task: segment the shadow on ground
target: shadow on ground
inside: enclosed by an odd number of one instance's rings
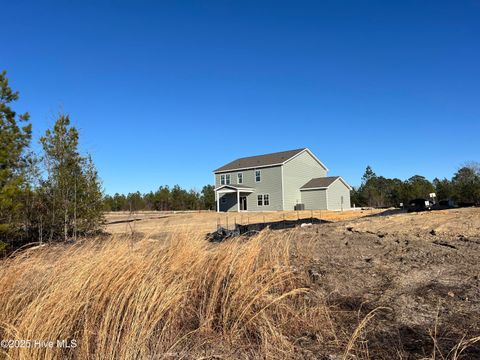
[[[299,226],[314,226],[312,225],[331,223],[330,221],[312,217],[308,218],[293,220],[284,220],[269,222],[254,223],[245,225],[239,224],[235,224],[235,228],[233,230],[222,227],[220,227],[215,231],[206,235],[206,240],[213,242],[220,242],[230,238],[243,235],[244,236],[251,236],[266,228],[273,230],[277,230],[290,229]]]

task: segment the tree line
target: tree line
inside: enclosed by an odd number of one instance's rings
[[[473,162],[463,166],[453,175],[451,179],[441,179],[435,178],[432,183],[423,176],[416,175],[404,181],[397,178],[387,178],[377,175],[370,166],[367,166],[360,186],[352,191],[351,198],[351,202],[357,206],[382,207],[397,207],[402,203],[406,206],[410,200],[421,198],[428,199],[429,193],[435,193],[438,200],[452,200],[461,205],[480,205],[480,164]]]
[[[12,106],[19,98],[19,93],[11,89],[5,70],[0,75],[0,251],[9,246],[14,248],[30,241],[44,241],[65,240],[98,232],[104,223],[103,211],[174,210],[186,210],[215,209],[214,186],[205,185],[201,191],[183,189],[177,185],[172,187],[162,186],[156,191],[143,194],[139,192],[104,196],[99,176],[91,157],[79,152],[79,132],[72,125],[68,114],[59,114],[56,118],[53,127],[47,130],[40,139],[41,151],[37,153],[32,150],[32,126],[29,113],[17,114]],[[460,168],[451,179],[434,179],[433,183],[418,174],[405,181],[377,176],[371,168],[367,167],[360,186],[352,191],[352,205],[377,207],[396,206],[415,198],[425,198],[434,191],[439,199],[450,199],[467,204],[480,204],[480,166],[475,162]]]
[[[188,190],[182,189],[179,185],[175,185],[172,189],[168,186],[162,186],[156,191],[143,194],[139,192],[129,193],[126,195],[117,193],[112,196],[106,195],[104,199],[104,209],[107,211],[129,211],[152,210],[164,211],[177,210],[215,210],[215,200],[214,185],[205,185],[200,192],[193,190]]]
[[[14,248],[31,241],[52,241],[61,239],[65,240],[97,231],[103,223],[103,197],[100,180],[90,155],[82,155],[79,151],[79,135],[77,129],[71,125],[69,114],[58,114],[52,128],[47,130],[40,139],[41,151],[36,154],[32,149],[32,126],[29,113],[17,114],[12,106],[19,98],[19,93],[11,89],[5,70],[0,75],[0,250],[10,247]]]

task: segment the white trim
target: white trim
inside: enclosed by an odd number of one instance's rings
[[[234,191],[236,191],[238,190],[242,192],[254,192],[255,190],[254,188],[242,187],[238,187],[234,185],[230,184],[231,185],[223,185],[213,190],[217,192],[227,187]]]
[[[281,167],[281,178],[282,196],[282,209],[284,212],[285,208],[285,201],[284,192],[285,194],[284,187],[284,170],[283,172],[284,167],[282,165]]]
[[[215,200],[216,206],[217,207],[216,212],[220,212],[219,206],[219,202],[217,193],[218,192],[214,191],[215,196]],[[214,174],[214,190],[216,186],[216,175],[214,172],[213,176]]]
[[[270,195],[268,192],[267,194],[263,194],[263,206],[270,206],[270,198],[271,200]],[[265,205],[265,196],[268,196],[268,205]]]
[[[351,186],[345,181],[342,177],[338,176],[337,179],[334,180],[328,187],[329,187],[336,182],[336,181],[341,180],[342,183],[350,190],[352,190]]]
[[[283,165],[283,163],[277,163],[275,164],[261,165],[250,167],[238,168],[226,170],[214,171],[214,174],[228,173],[229,172],[242,171],[255,169],[264,168],[274,167]]]
[[[256,204],[257,207],[263,207],[263,194],[255,194],[257,195]],[[258,200],[259,195],[261,198],[261,205],[259,205]]]
[[[329,206],[328,195],[329,194],[327,190],[325,194],[326,204],[326,210],[329,210]]]
[[[255,169],[254,172],[254,177],[255,183],[260,183],[262,180],[262,171],[260,170]],[[260,173],[260,180],[257,181],[257,179],[256,172],[259,171]]]
[[[215,191],[219,194],[221,194],[232,193],[237,192],[237,190],[231,189],[225,189],[227,190],[223,190]]]
[[[237,190],[237,212],[240,212],[240,192],[241,191]]]
[[[350,190],[352,190],[351,186],[347,183],[346,182],[343,178],[339,176],[338,178],[333,181],[326,187],[314,187],[304,188],[300,188],[300,191],[309,190],[314,190],[327,189],[338,180],[342,180],[340,181]]]
[[[248,196],[239,196],[239,199],[244,198],[245,198],[245,201],[247,209],[240,210],[240,212],[247,212],[248,210]]]
[[[256,201],[257,207],[265,207],[265,206],[269,207],[271,202],[271,200],[270,193],[256,193],[257,197]],[[262,205],[258,205],[258,197],[260,196],[262,201]],[[265,205],[265,196],[268,196],[268,205]]]
[[[312,157],[315,160],[328,172],[329,170],[308,148],[305,148],[297,154],[286,160],[282,164],[282,165],[292,160],[300,155],[305,152],[309,153]]]
[[[339,176],[337,180],[341,180],[347,187],[350,191],[354,189],[340,176]],[[335,179],[334,183],[336,181]]]
[[[324,169],[328,172],[329,170],[313,153],[310,149],[306,148],[305,148],[293,156],[281,163],[270,164],[264,165],[255,166],[239,168],[235,168],[224,170],[220,170],[212,171],[216,174],[227,173],[227,172],[240,171],[254,169],[261,168],[265,168],[279,166],[283,165],[298,156],[305,152],[308,152]],[[269,154],[264,154],[267,155]]]
[[[313,190],[325,190],[329,188],[327,187],[312,187],[310,188],[300,188],[300,191]]]

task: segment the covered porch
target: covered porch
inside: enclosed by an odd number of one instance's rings
[[[215,196],[217,207],[217,212],[224,211],[224,212],[231,211],[248,211],[248,203],[247,199],[248,195],[255,191],[254,189],[249,187],[238,185],[230,185],[223,185],[216,189],[215,190]]]

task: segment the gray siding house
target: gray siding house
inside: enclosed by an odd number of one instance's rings
[[[350,193],[351,187],[339,176],[334,176],[327,177],[327,168],[308,148],[292,150],[237,159],[215,170],[215,192],[217,207],[217,211],[261,211],[294,210],[297,204],[303,204],[306,210],[344,210],[350,208]]]

